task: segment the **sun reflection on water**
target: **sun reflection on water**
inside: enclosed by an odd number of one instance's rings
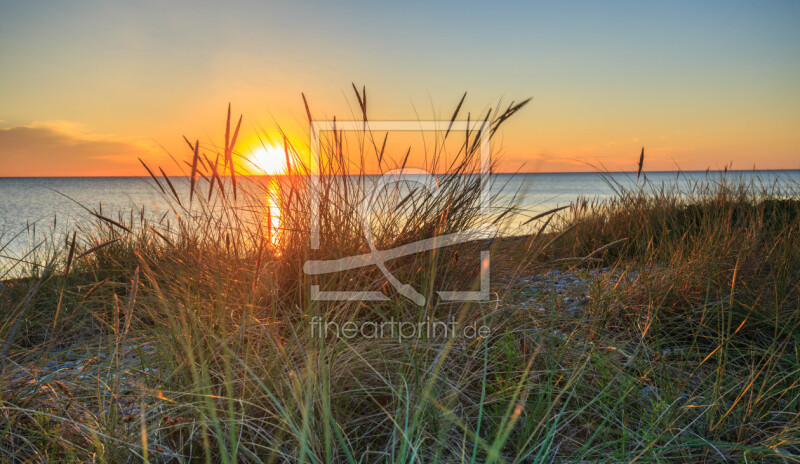
[[[264,222],[266,229],[265,237],[276,251],[279,248],[282,229],[281,210],[279,204],[280,186],[278,180],[275,176],[270,176],[264,180],[265,191],[264,212],[265,217]]]

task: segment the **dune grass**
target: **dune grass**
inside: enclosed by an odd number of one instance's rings
[[[45,248],[25,269],[30,278],[8,280],[0,292],[0,332],[4,353],[0,385],[0,454],[2,461],[201,462],[550,462],[580,461],[793,462],[800,460],[800,201],[797,186],[752,184],[720,179],[685,187],[650,185],[645,179],[633,190],[614,184],[618,195],[608,203],[579,199],[568,209],[537,218],[538,234],[492,240],[492,301],[454,304],[437,300],[433,289],[477,286],[474,253],[484,241],[403,257],[387,264],[394,275],[427,297],[422,308],[395,293],[375,268],[321,280],[302,273],[305,259],[334,259],[368,251],[357,214],[371,181],[363,172],[352,173],[350,158],[375,155],[386,169],[395,167],[366,129],[359,144],[348,145],[341,134],[326,138],[319,190],[309,189],[308,172],[295,146],[285,145],[292,172],[278,181],[231,176],[237,131],[229,115],[224,147],[189,142],[192,155],[185,179],[153,176],[175,213],[154,222],[144,213],[113,216],[96,211],[96,223]],[[377,202],[372,227],[380,250],[479,224],[476,133],[468,134],[441,182],[439,195],[403,187],[387,189]],[[489,327],[484,337],[426,336],[410,339],[318,336],[314,318],[335,323],[457,321],[458,327]],[[565,311],[562,295],[546,287],[533,307],[522,298],[532,279],[554,270],[589,283],[589,297],[579,311]],[[311,283],[322,287],[385,291],[385,302],[324,302],[310,299]],[[321,247],[309,249],[310,195],[320,195]],[[489,114],[492,131],[522,106],[512,104]],[[514,213],[514,202],[493,206],[497,226]],[[438,150],[426,157],[427,168],[441,166],[446,157]],[[263,215],[280,212],[279,227]],[[365,116],[366,93],[356,91]]]

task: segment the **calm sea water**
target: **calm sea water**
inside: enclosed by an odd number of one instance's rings
[[[102,207],[103,214],[110,216],[140,210],[143,206],[149,217],[158,218],[170,211],[169,205],[150,178],[117,177],[113,178],[0,178],[0,259],[18,258],[49,233],[61,234],[87,224],[91,217],[85,208],[96,210]],[[602,200],[613,196],[613,189],[599,173],[544,173],[540,174],[493,174],[492,191],[500,202],[509,200],[516,194],[517,203],[530,215],[558,206],[566,205],[580,196]],[[723,178],[737,178],[767,184],[777,183],[800,187],[800,171],[732,171],[727,173],[715,172],[652,172],[645,174],[652,185],[681,183],[686,184],[708,180],[717,183]],[[616,173],[609,175],[614,181],[630,187],[637,184],[636,174]],[[178,178],[176,188],[188,190],[188,183]],[[37,228],[37,237],[31,236],[34,223]],[[524,221],[524,216],[518,218],[517,222]]]

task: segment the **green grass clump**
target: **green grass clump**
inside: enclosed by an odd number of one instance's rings
[[[368,251],[357,214],[371,179],[362,171],[352,173],[348,159],[374,155],[384,169],[396,167],[367,129],[351,144],[341,133],[326,138],[319,190],[311,191],[299,147],[285,146],[292,172],[280,179],[236,178],[233,172],[236,133],[229,120],[224,147],[193,143],[188,179],[153,177],[176,213],[154,222],[145,214],[111,217],[96,211],[97,222],[52,248],[27,270],[31,277],[8,282],[0,292],[0,332],[5,354],[0,379],[0,454],[3,461],[206,462],[553,462],[705,461],[790,462],[800,460],[800,288],[800,202],[795,185],[758,186],[735,181],[705,182],[681,189],[648,185],[623,190],[610,202],[577,201],[570,210],[541,217],[539,234],[492,241],[493,301],[454,304],[437,300],[432,289],[476,286],[473,255],[483,242],[408,256],[386,264],[390,271],[428,297],[421,308],[387,288],[384,276],[372,268],[328,279],[311,278],[301,271],[304,260],[338,258]],[[426,168],[454,174],[441,178],[439,197],[418,189],[390,188],[379,199],[372,227],[380,250],[480,224],[476,133],[467,135],[456,153],[445,153],[445,139],[426,157]],[[427,335],[413,339],[318,336],[316,318],[335,323],[457,321],[456,336]],[[563,296],[547,288],[533,305],[524,302],[531,278],[553,269],[588,281],[589,297],[580,311],[567,311]],[[385,291],[385,302],[323,302],[310,299],[309,286]],[[320,194],[321,248],[312,251],[308,229],[310,194]],[[512,105],[490,118],[492,132],[521,105]],[[498,225],[513,214],[514,204],[494,205]],[[481,338],[462,335],[467,326],[490,328]],[[272,207],[281,213],[279,227],[262,215]],[[365,116],[364,93],[357,96]]]

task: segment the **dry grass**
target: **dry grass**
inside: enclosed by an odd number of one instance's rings
[[[372,269],[318,281],[322,287],[385,290],[388,302],[312,302],[302,264],[307,258],[331,259],[368,251],[357,215],[371,177],[350,171],[349,159],[374,155],[385,168],[396,167],[366,129],[360,143],[349,145],[342,133],[325,139],[323,172],[318,191],[312,191],[296,147],[285,146],[293,171],[275,190],[267,181],[230,176],[237,131],[229,114],[224,148],[190,142],[189,180],[153,176],[176,214],[153,223],[145,214],[110,217],[98,211],[96,223],[45,252],[26,270],[35,277],[11,282],[0,294],[0,334],[9,350],[0,379],[0,451],[5,461],[340,462],[762,461],[795,462],[800,454],[800,354],[799,350],[800,204],[795,186],[760,186],[724,182],[695,185],[689,192],[646,185],[635,191],[620,189],[615,200],[603,204],[578,201],[573,208],[536,219],[544,226],[538,235],[493,241],[493,301],[487,304],[445,304],[433,297],[421,308],[386,288],[384,276]],[[441,179],[439,197],[422,190],[387,189],[378,203],[373,228],[380,250],[466,228],[480,222],[475,133],[466,136],[458,153],[430,152],[426,166],[441,166],[445,159],[459,159]],[[317,337],[311,330],[314,316],[337,322],[454,320],[492,328],[485,337],[426,337],[411,340]],[[431,297],[433,288],[474,286],[474,244],[399,259],[387,264],[396,277]],[[540,297],[544,312],[520,303],[528,277],[551,269],[570,270],[590,282],[592,298],[580,312],[561,311],[560,295],[546,290]],[[321,249],[309,249],[309,198],[321,195]],[[520,106],[512,105],[491,118],[493,131]],[[280,210],[280,229],[262,215],[269,203]],[[495,205],[499,225],[514,204]],[[363,116],[366,112],[366,92],[355,90]]]

